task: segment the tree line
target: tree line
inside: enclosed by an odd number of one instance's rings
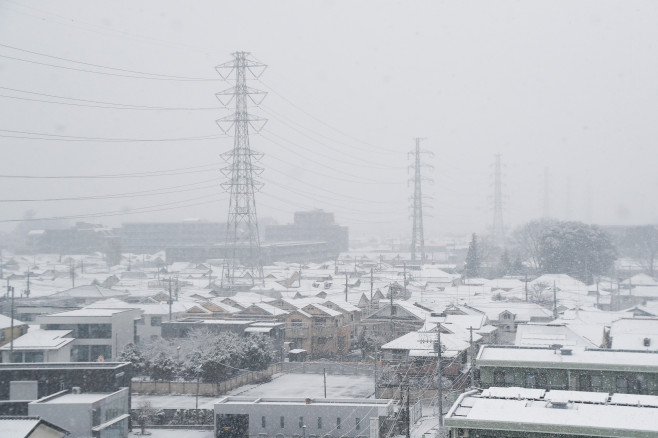
[[[191,331],[189,338],[182,339],[177,342],[171,342],[159,338],[143,345],[128,344],[119,355],[118,360],[132,363],[136,375],[149,377],[153,380],[168,381],[179,379],[212,383],[219,383],[244,371],[257,371],[266,369],[276,359],[270,338],[262,335],[241,336],[234,333],[214,333],[201,329]]]

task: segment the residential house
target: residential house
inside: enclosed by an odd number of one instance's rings
[[[36,321],[44,330],[72,330],[71,336],[75,338],[71,352],[71,362],[84,362],[110,360],[117,357],[126,345],[135,342],[135,320],[141,319],[141,311],[137,309],[117,309],[83,308],[81,309],[54,314],[38,316]]]
[[[14,340],[27,333],[29,327],[27,323],[14,319],[12,320],[11,318],[4,315],[0,315],[0,346],[10,343],[13,338]]]
[[[42,362],[69,362],[71,359],[71,349],[72,343],[75,339],[70,336],[73,330],[53,330],[33,329],[15,340],[13,344],[13,350],[9,344],[3,345],[0,349],[3,363]]]

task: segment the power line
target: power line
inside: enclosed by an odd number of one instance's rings
[[[399,154],[399,151],[384,148],[359,139],[354,137],[327,123],[311,114],[274,89],[266,83],[259,79],[259,82],[265,86],[274,94],[278,96],[299,111],[334,131],[348,138],[358,142],[376,149],[378,153],[385,152],[383,153]]]
[[[0,178],[34,179],[93,179],[116,178],[123,178],[132,177],[136,178],[153,177],[168,176],[195,173],[215,171],[217,170],[216,164],[206,164],[208,165],[195,166],[156,171],[152,171],[129,173],[103,174],[89,175],[18,175],[0,174]],[[194,169],[202,169],[213,166],[213,169],[199,170]]]
[[[59,216],[35,218],[12,219],[0,220],[0,223],[25,222],[74,219],[78,219],[96,217],[105,217],[152,212],[169,210],[186,207],[206,204],[208,202],[202,202],[190,204],[180,205],[176,207],[166,208],[158,208],[161,207],[166,207],[196,200],[216,198],[216,194],[213,194],[184,200],[135,208],[131,209],[117,210],[77,215]]]
[[[43,66],[87,73],[91,73],[109,76],[139,79],[155,80],[162,81],[175,81],[192,82],[209,81],[206,79],[176,79],[161,77],[152,77],[108,72],[98,71],[73,67],[64,66],[26,59],[4,55],[0,55],[1,58]]]
[[[52,101],[48,100],[31,98],[18,96],[0,95],[0,97],[4,98],[43,103],[71,106],[107,109],[134,110],[170,111],[188,111],[211,110],[215,111],[221,109],[220,107],[166,107],[152,106],[136,105],[116,103],[71,98],[62,96],[57,96],[12,89],[4,87],[0,87],[0,89],[5,89],[60,99],[64,99],[85,102],[97,103],[97,105],[81,103]]]
[[[187,81],[217,81],[217,78],[203,78],[171,75],[167,75],[156,73],[152,73],[112,67],[103,65],[79,61],[67,58],[50,55],[13,46],[4,44],[0,44],[0,46],[14,50],[54,59],[88,66],[101,68],[123,72],[151,76],[155,76],[152,78],[143,78],[147,79],[176,80]]]
[[[212,135],[193,137],[165,138],[155,139],[106,138],[102,137],[69,136],[47,133],[42,133],[27,131],[23,131],[0,129],[0,132],[6,132],[11,134],[0,134],[0,137],[38,140],[53,141],[83,141],[104,142],[125,143],[134,142],[159,142],[182,141],[200,141],[217,139],[227,137],[224,135]],[[22,135],[14,135],[16,134],[24,134]]]
[[[154,196],[200,190],[211,188],[216,188],[217,184],[201,186],[198,183],[171,187],[174,188],[189,187],[182,190],[167,190],[166,188],[147,191],[122,193],[118,194],[88,196],[74,197],[52,198],[28,199],[0,199],[0,203],[34,202],[72,201],[81,201],[105,199],[118,199]],[[205,182],[213,181],[217,183],[220,180],[216,179],[217,180],[208,180]],[[195,186],[190,188],[189,188],[190,185]]]

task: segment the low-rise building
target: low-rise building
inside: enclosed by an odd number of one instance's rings
[[[106,309],[85,308],[71,311],[39,316],[36,321],[44,330],[72,330],[71,336],[75,339],[71,351],[71,361],[82,362],[109,360],[116,358],[126,345],[135,342],[135,334],[134,321],[140,318],[141,311],[137,309]]]
[[[344,437],[356,437],[360,438],[380,436],[380,428],[384,423],[384,419],[393,413],[393,401],[386,399],[329,399],[224,397],[215,404],[215,436],[219,438],[244,438],[255,437],[264,438],[271,437],[276,438],[293,437],[297,438]]]
[[[0,416],[0,429],[4,436],[15,438],[63,438],[70,434],[68,431],[39,417],[17,416]]]
[[[658,397],[622,394],[606,394],[587,392],[516,388],[490,388],[483,390],[474,390],[462,394],[453,405],[445,418],[445,425],[450,428],[451,438],[503,438],[524,438],[528,437],[543,438],[591,438],[598,437],[655,438],[658,434]]]
[[[128,433],[129,411],[129,388],[122,388],[111,393],[81,392],[78,387],[73,389],[59,392],[32,402],[28,404],[28,416],[38,416],[48,421],[56,424],[68,430],[71,438],[85,438],[89,437],[106,438],[117,438],[126,437]]]
[[[13,341],[13,349],[10,344],[6,344],[0,347],[3,363],[20,363],[25,362],[29,363],[48,362],[69,362],[71,359],[71,344],[75,339],[70,337],[72,330],[50,330],[34,329]]]
[[[28,332],[28,324],[24,322],[14,319],[12,325],[12,319],[4,315],[0,315],[0,346],[10,343],[11,339],[16,339],[21,336]]]
[[[493,387],[515,387],[606,392],[658,395],[658,351],[635,351],[577,348],[562,348],[556,344],[555,348],[539,347],[494,346],[487,345],[482,347],[477,357],[476,364],[479,374],[480,386],[484,388]]]

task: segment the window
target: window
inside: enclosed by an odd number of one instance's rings
[[[537,387],[540,388],[544,389],[548,389],[548,383],[547,374],[545,373],[538,373],[537,376]]]
[[[0,342],[3,341],[5,341],[6,337],[5,331],[0,331]]]
[[[318,417],[317,420],[317,427],[318,429],[322,429],[322,417]]]
[[[617,377],[616,380],[616,392],[621,393],[628,393],[628,382],[626,378],[624,377]]]
[[[266,418],[267,417],[263,416],[261,418],[261,426],[262,428],[266,428]]]
[[[284,416],[281,416],[280,419],[280,427],[283,428],[285,427],[285,421]]]
[[[355,419],[356,426],[356,430],[360,430],[360,419],[361,418],[357,417]]]
[[[151,326],[161,326],[162,321],[162,317],[158,316],[152,316],[151,319],[150,324],[151,322]]]
[[[601,391],[602,387],[602,379],[601,375],[592,375],[591,378],[591,385],[592,391],[599,392]]]
[[[303,325],[302,320],[298,319],[292,319],[291,324],[294,327],[301,327]]]
[[[592,380],[590,375],[581,374],[579,377],[578,382],[578,389],[581,391],[591,391],[592,387]]]
[[[25,352],[25,362],[33,363],[37,363],[44,362],[44,356],[43,352]]]
[[[327,341],[327,338],[323,337],[319,337],[317,340],[318,345],[325,345]]]
[[[514,373],[510,371],[505,373],[505,383],[508,384],[514,384],[515,382],[515,378]]]
[[[536,376],[535,374],[531,374],[529,373],[525,375],[525,379],[526,387],[531,388],[535,388],[537,387]]]
[[[339,417],[337,417],[336,425],[336,429],[341,429],[341,418]]]
[[[304,425],[304,420],[303,416],[300,416],[299,419],[299,428],[302,428]]]
[[[505,383],[505,373],[502,371],[494,371],[493,376],[494,381],[494,385],[504,385]]]

